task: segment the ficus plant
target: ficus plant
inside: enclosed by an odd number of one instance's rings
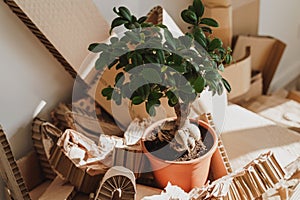
[[[173,135],[169,136],[159,137],[163,140],[172,140],[174,137],[178,142],[182,144],[183,149],[189,150],[194,146],[187,143],[188,138],[177,131],[175,129],[179,130],[186,125],[189,107],[202,91],[206,88],[214,94],[223,94],[224,87],[228,92],[231,90],[227,81],[221,76],[219,72],[224,70],[224,65],[229,64],[232,60],[230,48],[224,48],[222,42],[219,38],[212,38],[212,27],[217,27],[218,23],[213,18],[203,18],[204,8],[201,0],[194,0],[193,4],[181,13],[182,19],[190,25],[190,31],[183,35],[178,37],[174,37],[171,31],[163,24],[153,24],[146,22],[147,17],[136,18],[126,7],[112,8],[117,16],[112,22],[110,32],[115,28],[121,26],[125,27],[125,32],[119,37],[110,37],[110,43],[94,43],[89,45],[89,50],[95,53],[99,53],[99,56],[95,63],[95,67],[100,70],[109,70],[115,67],[118,71],[115,77],[115,85],[110,85],[102,90],[102,95],[109,100],[114,100],[117,104],[121,104],[123,98],[128,98],[134,106],[144,103],[146,111],[152,116],[156,114],[156,107],[160,106],[162,98],[167,98],[169,107],[174,107],[177,117],[176,124]],[[201,133],[190,133],[191,137],[198,141]]]

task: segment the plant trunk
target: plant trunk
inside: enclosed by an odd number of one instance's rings
[[[174,108],[175,112],[175,113],[177,117],[175,125],[175,129],[177,130],[181,128],[184,124],[187,119],[187,118],[189,114],[190,108],[190,104],[181,103],[177,103]]]

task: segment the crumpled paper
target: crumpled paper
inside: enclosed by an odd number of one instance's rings
[[[111,151],[113,148],[113,143],[107,143],[101,146],[97,146],[96,143],[91,140],[82,134],[78,132],[71,129],[67,129],[57,142],[57,145],[61,147],[68,158],[72,160],[76,167],[82,168],[86,168],[87,173],[93,176],[93,175],[102,174],[106,172],[108,168],[111,164]]]
[[[67,129],[57,142],[58,146],[62,147],[66,156],[68,156],[77,167],[82,168],[86,168],[88,174],[92,175],[103,174],[107,169],[113,165],[113,153],[115,148],[123,148],[129,150],[141,150],[140,141],[143,135],[145,128],[150,125],[150,121],[145,119],[141,120],[135,119],[129,126],[125,133],[124,138],[102,134],[100,135],[98,145],[93,141],[84,135],[76,131],[71,129]]]
[[[145,197],[141,200],[189,200],[190,198],[189,194],[187,193],[179,187],[171,184],[169,181],[167,185],[164,190],[165,191],[162,191],[160,195],[156,195]]]
[[[152,122],[148,119],[145,119],[145,118],[141,120],[137,118],[135,118],[130,124],[124,134],[124,144],[129,146],[132,145],[136,145],[141,139],[143,135],[145,130],[151,123]]]

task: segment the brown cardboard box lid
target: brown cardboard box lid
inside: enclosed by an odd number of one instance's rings
[[[241,58],[244,54],[245,47],[249,46],[251,47],[252,65],[252,70],[261,71],[263,78],[263,93],[266,94],[268,90],[269,86],[274,75],[278,65],[280,61],[286,46],[286,44],[279,40],[275,38],[268,36],[253,36],[239,35],[236,41],[233,52],[233,57],[237,59]]]

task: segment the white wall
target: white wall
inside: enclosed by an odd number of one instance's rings
[[[300,14],[299,10],[300,6],[300,0],[289,0],[285,1],[279,0],[261,0],[260,9],[259,34],[264,35],[270,35],[275,37],[281,40],[287,44],[285,52],[279,65],[276,73],[273,79],[270,87],[270,91],[274,91],[284,86],[291,81],[297,77],[300,73]]]
[[[0,123],[3,127],[10,141],[14,155],[18,158],[28,152],[31,147],[31,129],[32,117],[35,109],[42,99],[47,102],[43,112],[48,113],[60,101],[66,100],[71,96],[72,83],[72,79],[62,67],[51,55],[46,49],[27,28],[9,9],[3,1],[0,1],[0,92]],[[2,189],[0,182],[0,199],[4,199]]]

